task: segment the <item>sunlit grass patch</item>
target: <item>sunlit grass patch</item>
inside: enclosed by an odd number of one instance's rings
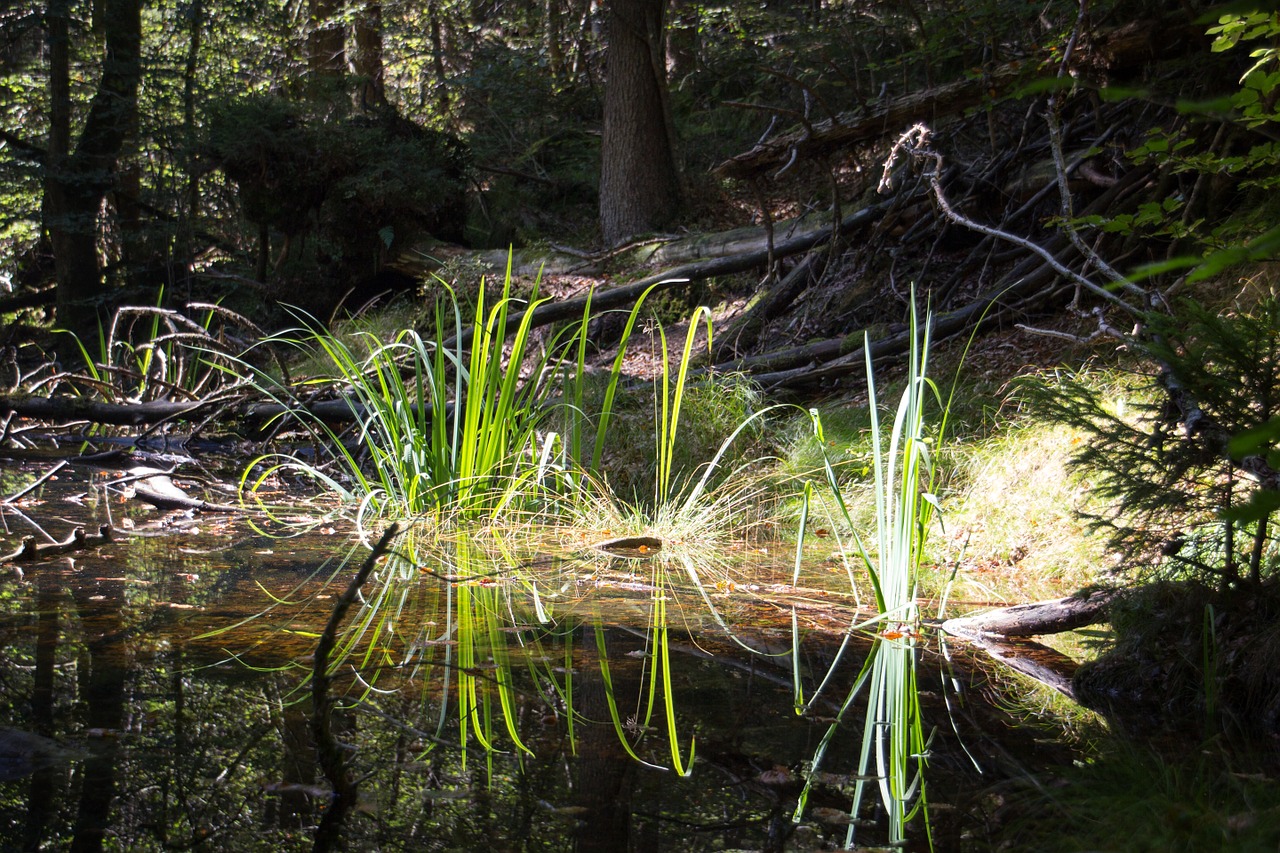
[[[1070,454],[1082,439],[1079,433],[1064,427],[1028,421],[952,454],[947,519],[947,533],[942,560],[959,560],[956,596],[963,599],[1017,602],[1058,597],[1102,580],[1115,561],[1102,537],[1094,536],[1079,513],[1090,501],[1088,478],[1070,470]]]

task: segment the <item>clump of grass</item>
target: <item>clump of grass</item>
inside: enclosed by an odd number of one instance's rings
[[[531,332],[532,311],[523,312],[507,345],[508,316],[525,305],[512,296],[509,269],[501,297],[489,308],[480,294],[468,349],[450,350],[442,342],[463,339],[463,322],[456,299],[437,307],[434,339],[428,339],[410,328],[384,343],[368,332],[354,333],[349,340],[321,331],[301,329],[276,337],[278,341],[319,359],[327,365],[324,375],[305,384],[304,390],[329,389],[347,400],[357,425],[346,433],[311,411],[297,396],[297,390],[259,373],[259,385],[283,401],[339,465],[336,472],[290,454],[273,454],[254,460],[246,485],[251,495],[275,474],[288,470],[309,477],[358,506],[357,518],[364,526],[380,518],[411,518],[429,514],[474,519],[491,517],[505,507],[521,508],[555,476],[549,460],[556,449],[557,436],[541,433],[555,376],[572,347],[571,339],[559,339],[535,354]]]
[[[594,478],[595,493],[579,503],[578,523],[648,533],[673,544],[709,546],[715,544],[728,530],[739,534],[763,521],[759,510],[769,505],[763,461],[746,457],[740,447],[752,444],[766,415],[782,407],[754,408],[755,391],[739,378],[690,383],[690,369],[701,322],[705,323],[706,345],[710,349],[713,331],[708,308],[698,308],[691,316],[681,354],[673,359],[664,327],[657,325],[661,370],[655,382],[651,439],[653,462],[644,476],[629,478],[630,494],[617,490],[606,478]],[[643,299],[631,312],[614,364],[598,425],[590,471],[599,471],[605,456],[605,438],[611,446],[623,443],[614,428],[620,416],[614,405],[616,382]],[[711,452],[710,435],[719,433],[721,439],[708,459],[690,448]],[[641,482],[648,480],[648,494],[640,494]]]

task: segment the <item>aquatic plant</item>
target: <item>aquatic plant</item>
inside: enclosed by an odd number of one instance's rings
[[[454,296],[437,306],[433,340],[409,328],[385,344],[370,333],[358,333],[350,340],[313,328],[299,328],[272,339],[321,359],[325,372],[295,389],[279,378],[256,372],[257,384],[285,407],[339,463],[340,474],[295,454],[271,453],[255,459],[245,475],[245,487],[252,496],[277,473],[292,472],[304,475],[358,507],[356,517],[363,526],[380,517],[409,518],[432,514],[477,519],[493,516],[499,508],[518,504],[548,483],[546,458],[558,437],[540,433],[554,385],[548,378],[560,372],[580,327],[572,327],[535,353],[532,332],[533,308],[540,304],[536,293],[527,303],[512,294],[511,268],[507,270],[500,299],[488,307],[481,287],[467,347],[450,348],[445,341],[464,339],[461,307]],[[357,424],[350,432],[340,429],[307,405],[298,392],[324,389],[340,392]],[[507,331],[510,314],[522,311],[508,345]]]
[[[686,460],[682,451],[688,429],[686,411],[690,405],[718,405],[714,400],[699,401],[698,387],[725,387],[732,396],[743,381],[737,377],[706,377],[695,387],[692,369],[699,334],[704,330],[709,352],[714,334],[709,309],[699,306],[690,316],[682,349],[674,361],[664,325],[656,324],[656,343],[659,371],[654,383],[652,430],[652,463],[647,473],[651,478],[648,496],[619,492],[604,478],[606,438],[616,436],[621,372],[636,323],[648,296],[660,286],[656,284],[645,291],[629,313],[602,397],[588,461],[585,454],[589,437],[567,429],[572,454],[594,482],[579,497],[574,510],[580,524],[598,529],[620,529],[632,533],[647,532],[669,543],[710,543],[730,530],[741,533],[763,518],[763,508],[771,503],[765,477],[759,473],[759,460],[742,457],[738,452],[742,438],[751,436],[768,415],[789,406],[779,405],[748,410],[720,440],[710,459]],[[628,478],[635,488],[643,476],[632,470]],[[575,406],[582,406],[579,384]]]
[[[850,625],[849,632],[874,629],[871,648],[861,671],[842,702],[835,721],[816,750],[809,777],[797,807],[796,820],[802,816],[813,777],[845,715],[865,687],[868,697],[851,810],[856,819],[869,782],[875,782],[888,819],[890,844],[902,843],[907,822],[920,815],[928,832],[924,775],[928,748],[916,686],[915,658],[920,616],[916,602],[924,545],[939,504],[933,492],[936,471],[935,440],[945,429],[947,405],[927,375],[931,316],[920,327],[913,296],[906,384],[886,441],[880,418],[869,346],[866,367],[870,406],[871,460],[875,514],[875,534],[866,540],[857,530],[829,456],[823,451],[825,486],[842,522],[850,532],[852,549],[840,549],[853,584],[855,568],[865,573],[874,593],[875,615]],[[816,691],[806,701],[797,675],[797,708],[805,711],[827,687],[847,647],[846,642]],[[932,399],[942,415],[931,437],[927,428],[926,411]],[[820,445],[826,448],[821,419],[814,410],[811,420]],[[810,501],[805,501],[798,548],[802,548]],[[857,820],[851,821],[845,845],[853,846]],[[812,485],[806,487],[806,499],[813,494]],[[797,556],[796,582],[801,564]]]

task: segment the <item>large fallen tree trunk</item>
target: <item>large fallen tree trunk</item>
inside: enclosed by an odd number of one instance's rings
[[[685,264],[768,250],[771,241],[787,242],[795,238],[803,239],[831,231],[833,224],[830,211],[812,213],[775,223],[772,227],[748,226],[713,233],[697,233],[682,237],[647,239],[596,254],[560,247],[471,251],[457,247],[434,247],[429,251],[403,257],[389,263],[388,268],[414,278],[426,278],[441,266],[439,259],[468,258],[492,270],[503,271],[509,266],[513,275],[531,277],[542,275],[569,275],[602,276],[611,268],[652,268],[664,265]]]
[[[783,168],[795,160],[816,158],[891,135],[921,121],[939,122],[945,118],[962,115],[965,111],[988,100],[994,100],[1038,80],[1050,80],[1058,75],[1057,66],[1048,62],[1015,60],[973,77],[885,101],[866,110],[845,113],[771,139],[763,140],[751,149],[719,164],[712,172],[721,177],[749,179]],[[1195,23],[1186,12],[1179,10],[1160,19],[1136,22],[1084,41],[1078,50],[1074,68],[1088,79],[1098,73],[1134,67],[1161,57],[1175,56],[1205,42],[1204,25]]]
[[[589,300],[592,314],[634,304],[649,288],[665,289],[692,282],[764,267],[769,261],[801,253],[828,242],[835,236],[843,236],[873,223],[883,216],[892,205],[893,201],[884,201],[861,209],[842,218],[838,226],[812,230],[747,252],[673,267],[630,284],[592,292],[588,295],[567,300],[543,302],[534,308],[531,323],[534,328],[552,323],[582,318]],[[467,329],[460,337],[450,339],[444,345],[450,349],[465,349],[471,343],[472,331]],[[514,312],[507,320],[506,333],[514,331],[523,321],[523,312]]]

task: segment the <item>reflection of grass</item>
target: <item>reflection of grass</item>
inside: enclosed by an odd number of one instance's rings
[[[529,752],[520,734],[517,680],[522,665],[531,668],[531,684],[552,684],[551,696],[564,693],[551,664],[519,651],[520,665],[513,660],[512,644],[536,643],[537,632],[551,630],[548,611],[538,591],[539,579],[512,565],[511,555],[496,554],[467,539],[443,540],[420,525],[410,529],[372,574],[361,591],[360,604],[336,638],[330,658],[330,674],[348,673],[355,679],[347,700],[357,703],[381,693],[399,691],[416,684],[426,705],[438,704],[433,737],[443,739],[452,719],[465,763],[469,743],[477,745],[487,754],[500,747],[501,734],[520,752]]]

